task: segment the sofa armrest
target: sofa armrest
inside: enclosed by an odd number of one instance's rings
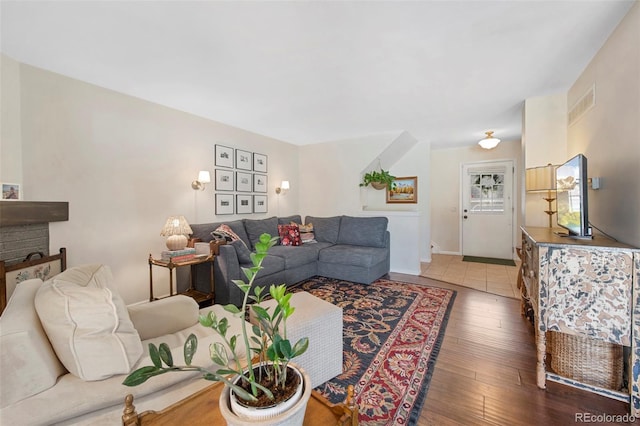
[[[143,341],[148,339],[162,336],[168,334],[172,334],[192,326],[198,322],[199,311],[199,307],[195,300],[190,297],[182,295],[175,296],[137,305],[128,306],[128,312],[135,328]]]
[[[216,303],[225,305],[232,302],[232,300],[237,299],[235,294],[238,290],[236,285],[231,281],[243,278],[241,273],[240,266],[236,250],[234,246],[228,244],[219,246],[219,254],[216,258],[215,281],[215,299]]]

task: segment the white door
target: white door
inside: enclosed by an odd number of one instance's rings
[[[462,188],[462,255],[507,259],[513,259],[513,185],[514,169],[512,160],[491,162],[471,163],[463,165],[461,184]]]

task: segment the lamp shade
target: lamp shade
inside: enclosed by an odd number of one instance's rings
[[[210,183],[211,181],[210,173],[209,171],[201,170],[203,171],[199,171],[198,180],[199,182],[204,183]]]
[[[282,190],[286,190],[290,189],[290,185],[289,181],[285,180],[284,179],[281,183],[281,188]]]
[[[185,248],[188,242],[186,235],[192,234],[193,232],[191,228],[184,217],[185,216],[170,216],[167,220],[161,231],[161,236],[168,236],[166,243],[168,249],[173,251],[176,250],[180,250]]]
[[[493,131],[489,131],[485,132],[486,136],[485,138],[481,139],[478,143],[482,148],[487,149],[492,149],[496,147],[500,142],[500,139],[493,137]]]
[[[547,164],[549,165],[526,169],[525,176],[525,188],[527,192],[539,192],[556,191],[556,181],[555,172],[558,166],[557,165]]]

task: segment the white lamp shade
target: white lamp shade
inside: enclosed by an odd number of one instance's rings
[[[199,171],[198,177],[198,181],[201,183],[210,183],[211,181],[210,172],[208,171],[206,171],[202,170],[204,171]]]
[[[290,185],[289,181],[285,180],[284,179],[281,183],[281,188],[282,190],[286,190],[290,189]]]

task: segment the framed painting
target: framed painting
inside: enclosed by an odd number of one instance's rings
[[[233,152],[233,148],[215,144],[215,159],[214,163],[216,167],[222,167],[233,168],[234,162],[233,158],[234,154]]]
[[[262,154],[254,153],[253,156],[253,170],[257,172],[267,173],[267,156]]]
[[[266,193],[267,191],[267,175],[255,174],[254,173],[253,186],[253,191],[255,192]]]
[[[417,177],[413,176],[414,177],[396,177],[391,185],[391,190],[387,189],[386,202],[389,203],[417,203]]]
[[[254,195],[253,198],[254,205],[253,208],[254,213],[267,213],[267,196],[265,195]]]
[[[20,200],[23,198],[21,189],[20,184],[12,183],[2,183],[2,200]]]
[[[247,214],[252,213],[252,195],[242,195],[240,194],[236,196],[236,214]]]
[[[236,190],[240,192],[252,192],[252,182],[253,178],[251,173],[236,172]]]
[[[228,215],[234,213],[234,198],[233,194],[215,194],[215,215]]]
[[[220,191],[234,191],[234,173],[232,170],[216,169],[215,172],[215,190]]]
[[[252,156],[251,152],[236,149],[236,168],[242,170],[252,170],[252,166],[251,161]]]

